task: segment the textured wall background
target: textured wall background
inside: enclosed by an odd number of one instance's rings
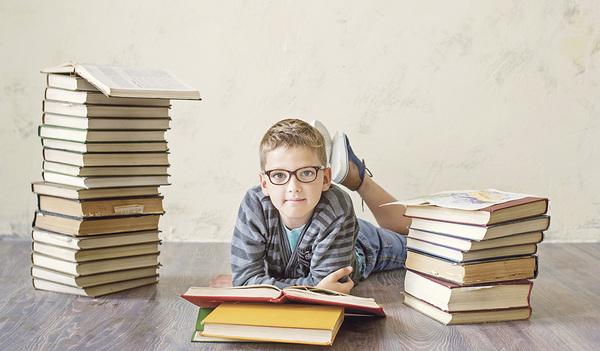
[[[143,1],[62,2],[5,0],[0,3],[0,146],[0,233],[5,237],[28,237],[36,204],[29,182],[41,179],[41,146],[37,135],[45,80],[39,69],[71,61],[168,69],[202,91],[203,102],[173,102],[172,129],[168,132],[172,186],[162,188],[167,214],[160,220],[164,239],[178,241],[230,240],[239,203],[246,189],[258,182],[257,144],[269,125],[284,117],[322,120],[332,131],[345,130],[359,156],[365,158],[377,181],[400,199],[445,190],[491,188],[550,197],[552,223],[546,241],[600,241],[600,84],[600,4],[594,0],[530,2],[504,0],[486,1],[181,1],[175,2]],[[371,214],[359,212],[359,216],[369,219]]]

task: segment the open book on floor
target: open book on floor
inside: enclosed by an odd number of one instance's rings
[[[289,303],[315,304],[345,307],[347,314],[354,314],[380,316],[385,316],[385,313],[381,305],[377,304],[373,298],[360,297],[341,293],[325,289],[305,286],[297,286],[280,289],[271,285],[253,285],[228,288],[190,287],[186,293],[179,295],[183,298],[200,307],[215,307],[225,302],[258,302],[278,304]]]

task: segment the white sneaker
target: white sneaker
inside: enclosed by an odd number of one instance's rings
[[[328,131],[324,125],[319,121],[318,120],[314,120],[308,124],[312,126],[318,130],[322,135],[325,141],[325,144],[327,159],[330,164],[332,149],[332,140],[330,135]]]
[[[348,173],[349,168],[348,161],[348,150],[346,142],[346,137],[344,133],[339,130],[334,137],[332,141],[332,148],[330,161],[332,172],[332,180],[336,183],[340,184],[346,177]]]

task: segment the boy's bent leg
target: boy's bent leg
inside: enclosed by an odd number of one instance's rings
[[[388,206],[380,206],[387,203],[395,202],[396,199],[375,182],[371,177],[363,162],[356,156],[351,147],[347,136],[341,132],[337,132],[333,141],[331,160],[332,174],[333,181],[338,183],[353,191],[357,191],[371,211],[380,227],[388,229],[397,233],[407,234],[410,223],[410,218],[403,216],[406,210],[405,206],[398,205]]]
[[[370,177],[365,177],[364,181],[357,191],[368,207],[373,214],[379,226],[397,233],[404,234],[408,234],[408,227],[411,222],[410,218],[404,216],[407,207],[400,205],[396,205],[382,206],[382,205],[396,201],[396,199],[380,186]]]
[[[356,245],[359,256],[363,262],[361,276],[364,279],[374,272],[403,268],[406,260],[406,237],[384,228],[379,228],[366,221],[359,219],[359,232]]]

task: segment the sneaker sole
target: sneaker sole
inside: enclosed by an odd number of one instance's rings
[[[338,131],[334,137],[332,141],[332,145],[331,160],[330,160],[332,171],[332,180],[336,183],[341,183],[346,177],[348,173],[348,153],[344,133]]]
[[[330,135],[327,129],[321,122],[317,120],[312,120],[309,124],[318,130],[322,135],[325,141],[325,144],[326,154],[328,162],[330,162],[332,150],[332,140]]]

